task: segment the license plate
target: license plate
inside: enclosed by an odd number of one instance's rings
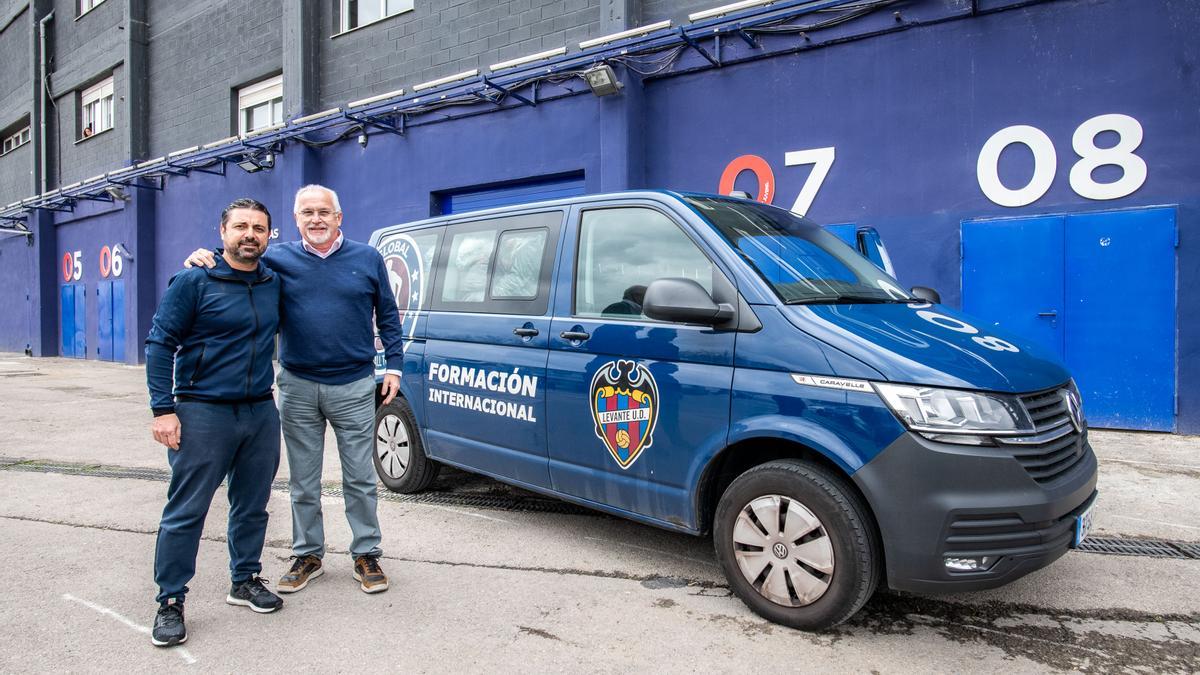
[[[1075,536],[1072,544],[1072,548],[1078,548],[1084,541],[1089,534],[1093,524],[1093,515],[1095,507],[1095,501],[1084,512],[1077,517],[1075,524]]]

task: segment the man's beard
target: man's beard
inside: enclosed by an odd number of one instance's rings
[[[305,233],[309,242],[314,245],[323,245],[328,242],[329,242],[332,237],[332,230],[328,227],[320,232],[314,232],[310,229],[306,229]]]
[[[242,246],[247,241],[242,241],[230,251],[231,257],[236,261],[240,263],[253,263],[257,261],[263,253],[264,247],[260,246],[255,242],[256,249],[253,253],[243,254],[242,250]]]

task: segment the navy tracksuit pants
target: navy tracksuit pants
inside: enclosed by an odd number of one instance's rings
[[[267,507],[271,485],[280,463],[280,420],[273,400],[251,403],[214,403],[186,400],[175,404],[181,427],[180,449],[167,451],[172,474],[158,535],[155,558],[155,581],[159,588],[157,599],[160,603],[172,597],[182,600],[188,589],[186,585],[194,575],[199,542],[212,499],[223,479],[228,478],[229,519],[228,532],[231,577],[235,585],[261,572],[261,556],[268,519]]]

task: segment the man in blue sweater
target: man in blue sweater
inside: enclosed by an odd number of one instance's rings
[[[266,507],[279,462],[279,416],[272,397],[273,371],[271,357],[279,321],[280,279],[258,261],[269,240],[270,214],[260,202],[239,198],[222,212],[220,230],[225,248],[213,269],[188,269],[173,277],[160,303],[146,341],[146,370],[153,414],[152,435],[167,448],[172,474],[157,540],[154,566],[160,606],[152,630],[152,644],[165,647],[187,641],[182,609],[188,581],[193,577],[202,528],[212,499],[222,480],[228,477],[228,540],[232,586],[226,601],[264,614],[281,608],[282,600],[265,588],[258,575],[268,516]]]
[[[372,315],[384,346],[387,372],[383,382],[384,403],[389,403],[398,392],[403,359],[401,322],[383,258],[373,247],[346,239],[340,231],[343,216],[336,193],[321,185],[307,185],[295,194],[294,213],[302,240],[274,245],[263,260],[282,280],[285,291],[282,298],[279,388],[279,406],[289,465],[293,526],[293,563],[276,588],[281,593],[297,592],[323,573],[322,560],[325,551],[320,484],[327,422],[335,431],[341,464],[346,516],[352,531],[351,553],[354,559],[354,575],[364,593],[387,591],[389,581],[379,565],[381,535],[377,514],[376,475],[373,463],[375,398],[374,356],[375,348]],[[187,262],[209,264],[212,254],[198,250]]]

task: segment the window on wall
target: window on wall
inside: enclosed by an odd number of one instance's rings
[[[1,154],[6,154],[30,141],[30,127],[27,125],[22,128],[4,135]]]
[[[113,128],[114,119],[113,94],[113,78],[109,78],[81,92],[80,96],[81,120],[80,138],[83,139]]]
[[[414,6],[413,0],[338,0],[338,5],[340,20],[339,32],[345,32],[374,22],[390,16],[412,10]]]
[[[103,0],[79,0],[79,13],[81,16],[105,1]]]
[[[283,97],[282,74],[238,89],[238,133],[243,134],[281,123],[283,119]]]

